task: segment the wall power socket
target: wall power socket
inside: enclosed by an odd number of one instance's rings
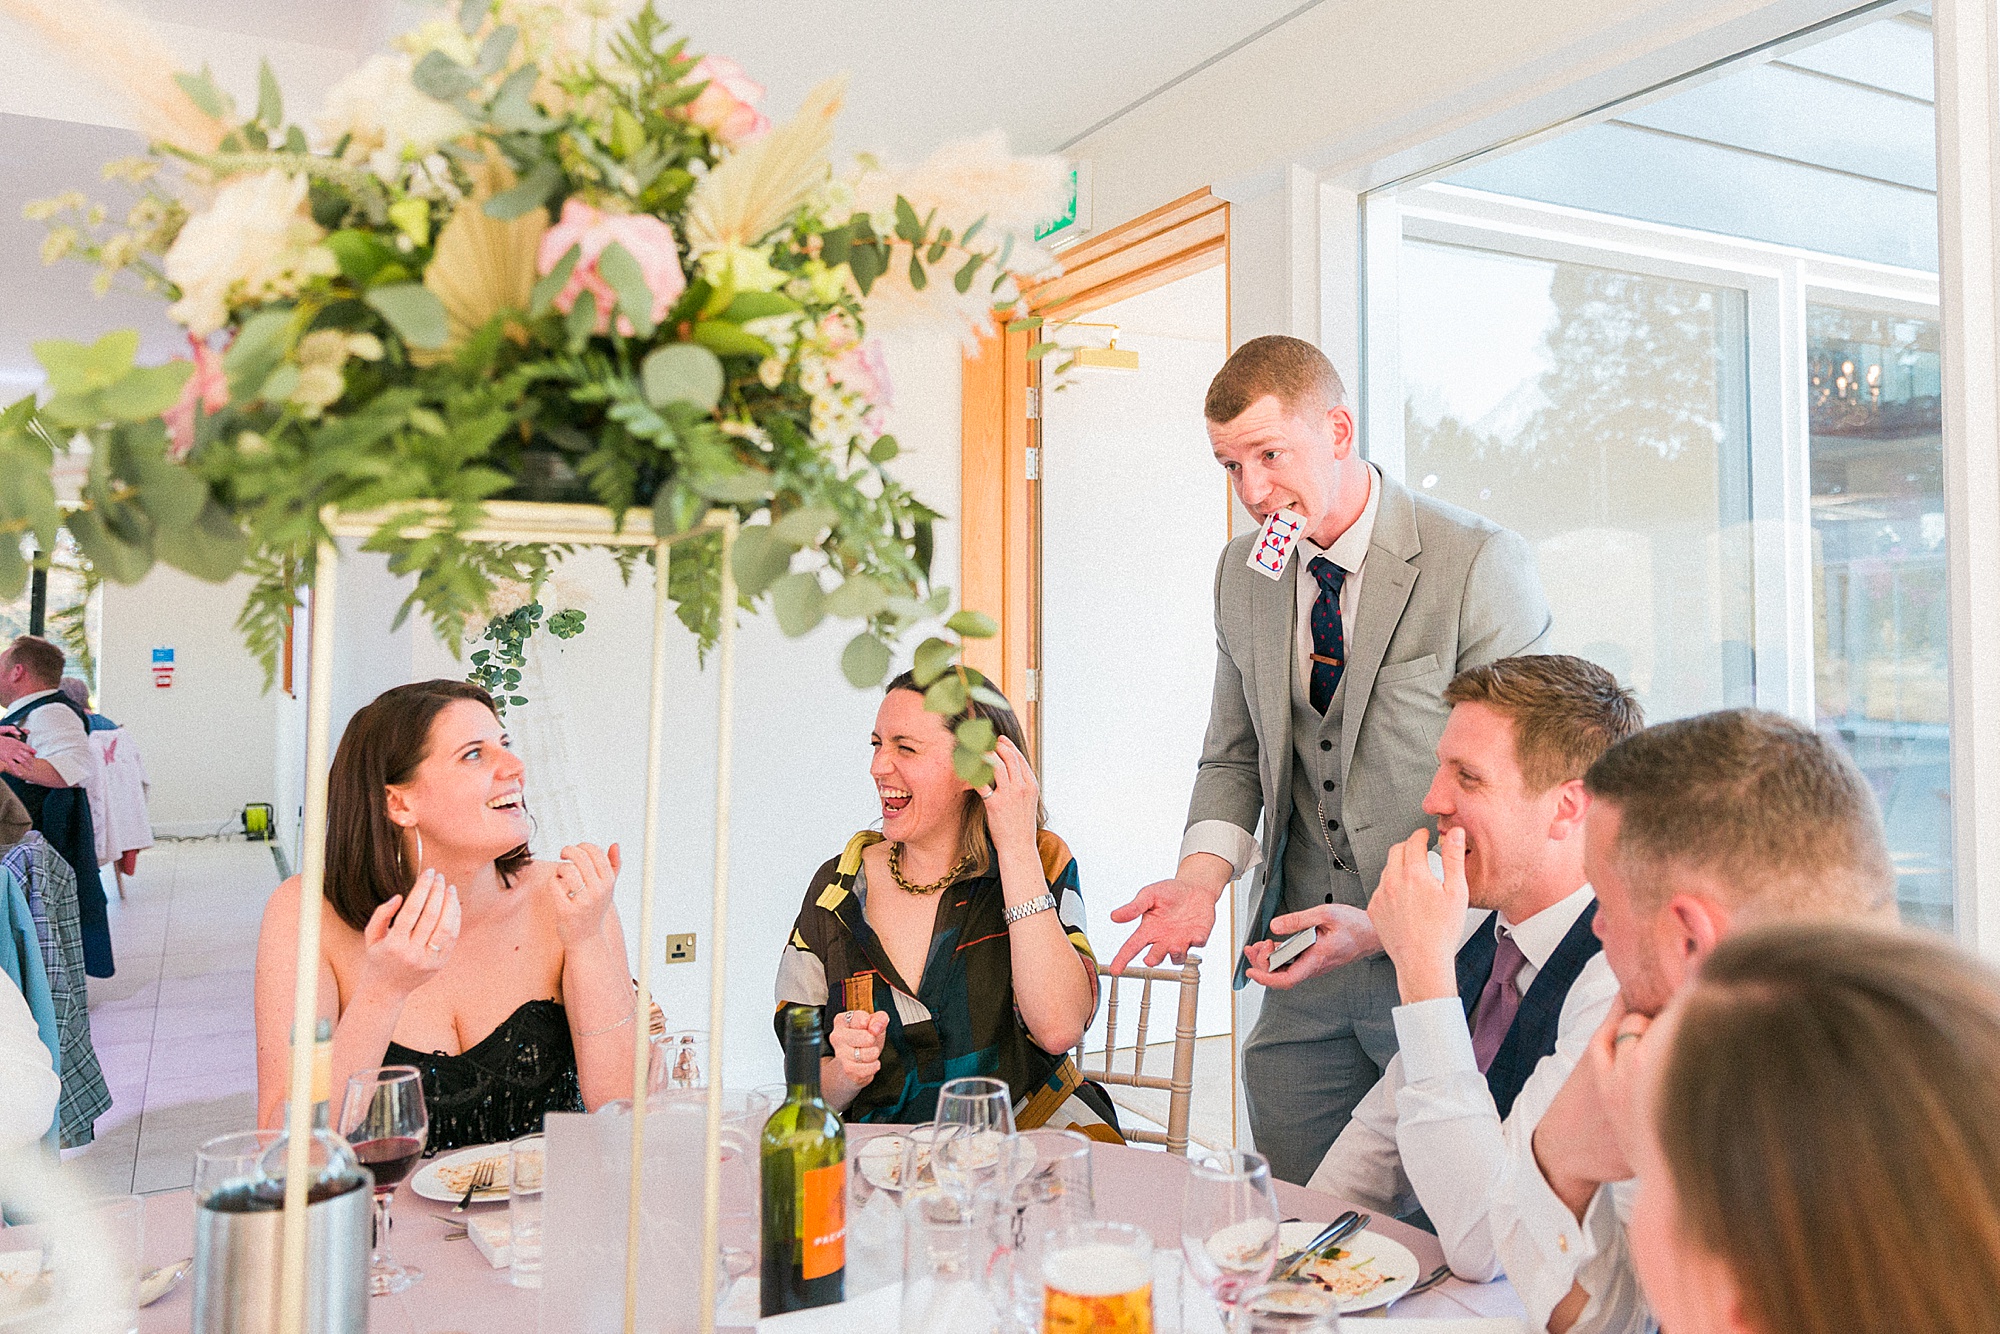
[[[675,963],[691,963],[696,961],[696,933],[671,934],[665,937],[665,961],[670,964]]]

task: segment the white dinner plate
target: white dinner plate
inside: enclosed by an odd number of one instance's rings
[[[1341,1301],[1341,1314],[1350,1314],[1383,1306],[1408,1292],[1419,1276],[1420,1266],[1414,1254],[1399,1242],[1365,1229],[1338,1244],[1337,1249],[1346,1253],[1340,1263],[1381,1274],[1384,1281],[1367,1293]],[[1325,1223],[1309,1222],[1283,1223],[1280,1231],[1280,1267],[1324,1229]]]
[[[496,1158],[499,1163],[495,1178],[499,1184],[494,1188],[474,1193],[472,1203],[501,1202],[509,1198],[506,1183],[509,1147],[507,1143],[468,1147],[452,1153],[442,1155],[426,1163],[409,1178],[409,1186],[418,1195],[427,1199],[456,1204],[463,1194],[463,1185],[457,1190],[449,1190],[440,1176],[444,1169],[476,1163],[485,1158]]]

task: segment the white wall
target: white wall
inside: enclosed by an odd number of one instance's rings
[[[99,703],[102,711],[123,725],[138,745],[150,779],[149,812],[157,833],[212,833],[234,824],[245,803],[275,801],[276,701],[262,693],[262,670],[243,648],[233,625],[250,582],[243,578],[218,586],[159,565],[140,584],[104,584]],[[171,688],[156,689],[151,674],[151,650],[156,646],[174,647],[176,668]]]

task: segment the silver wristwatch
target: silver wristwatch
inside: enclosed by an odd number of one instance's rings
[[[1003,918],[1006,924],[1010,926],[1043,911],[1054,909],[1057,905],[1057,901],[1053,893],[1044,893],[1004,911]]]

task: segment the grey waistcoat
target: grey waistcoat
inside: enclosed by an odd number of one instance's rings
[[[1347,678],[1344,672],[1323,718],[1313,710],[1305,691],[1296,684],[1291,692],[1294,757],[1291,774],[1292,811],[1284,855],[1283,911],[1292,912],[1327,902],[1329,893],[1338,902],[1365,908],[1367,896],[1359,875],[1338,869],[1329,855],[1329,843],[1348,868],[1357,865],[1342,818],[1341,742]],[[1295,682],[1303,675],[1301,667],[1294,666]]]

